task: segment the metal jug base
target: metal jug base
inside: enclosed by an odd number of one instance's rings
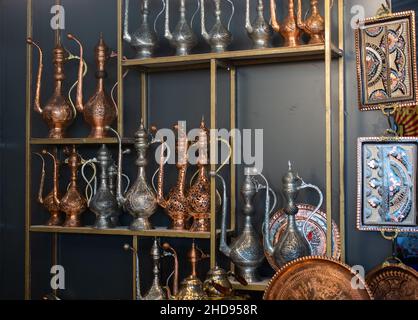
[[[190,231],[195,232],[210,232],[210,214],[208,214],[205,216],[200,215],[199,217],[195,217],[193,221],[193,223],[190,229]]]
[[[100,126],[102,127],[93,127],[88,137],[91,138],[100,139],[108,137],[107,132],[104,127]]]
[[[80,227],[82,226],[81,222],[80,217],[79,215],[67,215],[66,219],[63,225],[63,227]]]
[[[110,218],[111,217],[98,216],[93,226],[94,228],[99,229],[110,229],[115,227]]]
[[[258,273],[256,268],[250,267],[240,267],[236,266],[236,273],[237,275],[242,277],[243,278],[249,283],[253,283],[260,282],[261,280],[261,278]]]
[[[153,229],[153,227],[150,222],[148,218],[139,217],[139,218],[134,219],[133,221],[129,227],[130,230],[136,231],[149,230]]]
[[[187,225],[187,221],[183,219],[175,219],[177,220],[172,220],[171,228],[169,229],[181,231],[185,231],[188,230]]]
[[[61,139],[65,138],[64,131],[63,129],[59,127],[54,127],[56,128],[51,128],[49,132],[49,138],[56,139]]]
[[[153,56],[153,52],[149,50],[140,50],[142,51],[138,51],[135,56],[134,59],[145,59],[152,58]]]
[[[48,226],[61,226],[63,222],[63,219],[61,217],[59,212],[50,212],[51,215],[49,219],[46,224]]]

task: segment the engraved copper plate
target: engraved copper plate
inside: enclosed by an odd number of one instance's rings
[[[292,261],[279,270],[270,281],[264,293],[263,299],[268,300],[372,300],[372,295],[364,280],[351,270],[350,267],[336,260],[320,256],[313,256],[311,257],[305,257]],[[357,285],[355,287],[351,286],[353,282]]]
[[[376,268],[369,272],[366,277],[366,281],[373,295],[376,300],[418,300],[418,272],[408,266],[401,264],[390,264],[388,265],[383,265]]]
[[[319,210],[312,217],[308,222],[306,226],[307,234],[307,239],[312,248],[312,256],[326,256],[326,245],[327,223],[326,214]],[[278,242],[287,225],[287,217],[283,210],[279,210],[271,216],[269,224],[269,233],[273,243],[273,247]],[[296,216],[296,223],[299,230],[302,231],[304,224],[314,210],[315,206],[304,204],[298,204],[297,206],[299,210]],[[332,220],[332,254],[333,258],[339,260],[341,252],[340,234],[336,223]],[[279,268],[272,257],[266,252],[264,252],[269,263],[274,270],[278,270]]]

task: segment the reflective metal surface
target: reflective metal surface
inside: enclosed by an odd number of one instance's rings
[[[124,20],[123,33],[123,39],[134,49],[136,54],[134,58],[138,59],[151,58],[157,45],[158,39],[157,35],[155,31],[155,25],[156,21],[154,23],[154,28],[150,25],[149,18],[149,0],[140,0],[141,4],[141,20],[140,25],[137,30],[132,33],[129,33],[129,0],[125,0]],[[157,20],[162,12],[155,18]]]
[[[117,117],[117,107],[105,89],[104,81],[107,77],[107,73],[105,69],[106,62],[110,57],[109,49],[105,43],[101,33],[99,41],[95,48],[95,61],[97,69],[95,76],[97,80],[96,90],[89,100],[84,105],[83,98],[83,65],[81,62],[78,71],[77,94],[77,98],[75,106],[79,112],[83,114],[85,122],[91,126],[91,131],[88,137],[95,138],[103,138],[107,136],[107,132],[106,128],[112,124]],[[68,34],[68,38],[75,41],[80,46],[80,58],[83,59],[83,47],[79,40],[72,34]]]
[[[301,204],[297,204],[298,209],[298,213],[296,216],[296,224],[299,231],[306,234],[306,238],[312,250],[311,254],[317,256],[325,256],[327,243],[326,239],[327,231],[327,225],[326,214],[319,210],[313,215],[315,207],[311,205]],[[272,240],[274,246],[284,234],[287,227],[287,216],[283,209],[280,210],[271,215],[269,225],[269,235]],[[333,219],[332,224],[332,258],[339,260],[341,253],[341,245],[340,234],[337,225]],[[268,261],[272,268],[276,270],[279,268],[272,256],[265,252]]]
[[[190,275],[182,281],[180,289],[176,298],[178,300],[204,300],[208,298],[208,297],[203,289],[203,284],[197,275],[196,268],[198,262],[204,259],[210,257],[202,252],[193,241],[192,246],[187,255],[188,261],[190,262],[192,270],[191,275]]]
[[[279,23],[277,20],[276,11],[276,0],[270,0],[271,21],[272,27],[274,31],[281,34],[284,40],[284,47],[294,47],[298,46],[302,44],[301,38],[302,30],[298,27],[295,13],[294,4],[294,0],[288,0],[288,14],[281,25]]]
[[[171,229],[178,230],[187,230],[188,226],[187,223],[191,216],[189,215],[188,206],[186,186],[186,176],[188,165],[188,158],[187,154],[188,148],[188,141],[186,132],[184,132],[184,128],[176,127],[178,132],[177,151],[177,164],[178,176],[176,185],[172,187],[167,197],[164,197],[163,193],[164,183],[164,172],[165,158],[164,156],[165,146],[164,142],[161,146],[160,164],[158,176],[157,197],[158,203],[166,212],[172,220],[172,224]]]
[[[288,171],[284,176],[282,180],[283,184],[282,192],[286,203],[284,210],[287,216],[287,226],[284,232],[276,244],[273,246],[272,240],[268,229],[269,223],[269,215],[265,214],[264,227],[264,246],[269,255],[273,257],[274,261],[277,266],[282,266],[291,261],[303,257],[308,256],[312,254],[312,249],[305,233],[306,232],[305,227],[302,232],[297,228],[295,215],[298,213],[298,208],[296,204],[296,200],[298,193],[301,189],[312,188],[319,194],[319,201],[317,206],[308,219],[315,215],[321,206],[323,201],[322,193],[319,188],[313,185],[305,183],[293,170],[290,161]]]
[[[124,196],[122,193],[122,149],[120,137],[116,131],[119,141],[119,149],[117,193],[117,198],[119,203],[128,213],[132,215],[134,219],[129,228],[132,230],[148,230],[153,228],[149,220],[150,216],[155,213],[158,206],[156,195],[148,183],[146,177],[147,151],[151,142],[150,137],[144,126],[142,119],[138,130],[135,134],[135,141],[134,146],[137,153],[137,157],[136,164],[138,168],[137,178]]]
[[[179,10],[180,16],[176,26],[173,32],[170,31],[170,16],[169,12],[170,6],[170,0],[165,0],[165,37],[176,50],[176,55],[181,56],[187,55],[191,53],[191,50],[195,47],[197,43],[197,39],[192,29],[194,17],[198,10],[194,13],[190,23],[190,26],[186,18],[186,0],[180,0]]]
[[[318,0],[310,0],[310,4],[311,8],[310,9],[311,13],[309,17],[303,22],[302,15],[302,7],[301,0],[298,0],[297,19],[297,23],[298,27],[310,36],[309,44],[325,44],[325,22],[319,11]]]
[[[230,271],[228,272],[218,266],[213,267],[215,268],[210,269],[204,282],[203,287],[205,291],[209,298],[231,298],[235,296],[231,282],[229,280],[230,277],[233,277],[244,286],[248,284],[245,279],[235,275],[234,273]]]
[[[100,229],[104,229],[116,227],[119,223],[117,218],[119,214],[119,209],[116,197],[111,191],[108,184],[109,180],[108,172],[109,168],[113,161],[109,150],[106,145],[102,145],[97,154],[97,163],[100,169],[99,185],[97,190],[89,202],[89,208],[96,216],[96,220],[93,227]]]
[[[137,273],[136,277],[137,295],[137,300],[165,300],[168,298],[166,290],[160,285],[160,267],[161,251],[157,239],[154,239],[150,254],[152,258],[153,262],[153,280],[152,284],[150,288],[145,295],[141,295],[141,283],[140,278],[139,263],[138,252],[133,248],[127,244],[123,245],[125,250],[132,250],[136,256],[136,267]]]
[[[55,150],[55,155],[43,149],[42,153],[48,155],[52,158],[53,162],[53,189],[47,196],[43,197],[43,193],[45,178],[45,160],[41,154],[35,153],[37,155],[41,158],[42,162],[41,178],[40,183],[38,194],[38,202],[43,205],[50,215],[50,217],[46,223],[47,226],[58,226],[62,225],[63,221],[60,210],[59,203],[55,202],[54,191],[55,189],[57,193],[57,198],[60,199],[61,195],[59,191],[59,162],[57,159],[56,152]]]
[[[267,48],[271,46],[271,38],[272,34],[270,26],[266,21],[264,17],[264,7],[263,0],[257,0],[257,15],[252,24],[250,18],[250,0],[246,0],[246,18],[245,27],[247,31],[248,36],[249,36],[253,43],[253,48],[258,49],[263,48]]]
[[[254,180],[254,173],[250,172],[252,168],[246,168],[244,173],[245,177],[244,182],[241,188],[241,194],[243,201],[244,227],[240,233],[229,246],[226,241],[226,206],[223,206],[222,217],[221,235],[220,240],[219,250],[232,260],[236,268],[236,274],[244,279],[249,283],[257,282],[261,280],[258,274],[257,269],[264,260],[264,251],[261,239],[255,229],[252,220],[255,213],[253,202],[254,197],[261,188],[260,184]],[[269,215],[271,210],[270,207],[270,197],[269,192],[272,191],[266,184],[266,195],[265,214]],[[222,177],[218,176],[221,180],[225,188],[225,182]]]
[[[412,268],[407,266],[402,263],[394,263],[386,262],[367,273],[366,281],[373,295],[376,300],[418,300],[418,272]]]
[[[200,0],[201,14],[201,33],[203,37],[210,46],[212,52],[217,52],[217,53],[226,51],[228,47],[232,41],[232,35],[230,31],[230,24],[233,17],[235,8],[233,2],[230,0],[226,0],[230,3],[232,10],[227,27],[222,24],[221,15],[222,17],[221,4],[221,0],[213,0],[215,7],[215,23],[208,33],[206,29],[205,16],[205,0]]]
[[[66,214],[66,218],[63,227],[80,227],[81,223],[80,216],[85,211],[87,207],[87,203],[86,199],[82,196],[78,187],[77,179],[78,169],[82,165],[82,160],[74,145],[72,148],[65,150],[69,157],[65,160],[71,171],[71,181],[68,189],[64,196],[59,201],[57,191],[54,187],[54,197],[57,202],[60,206],[60,210]]]
[[[269,283],[264,293],[263,299],[268,300],[368,300],[373,299],[370,290],[362,278],[353,272],[350,267],[338,261],[324,257],[312,256],[297,259],[287,264],[275,274]],[[361,285],[353,289],[352,282],[354,282]]]
[[[54,77],[54,93],[42,108],[41,95],[41,88],[43,65],[43,53],[39,45],[30,38],[27,38],[27,43],[37,48],[39,52],[39,63],[38,72],[36,80],[36,88],[34,102],[34,111],[41,114],[43,119],[47,124],[49,128],[49,138],[60,139],[65,137],[65,131],[72,122],[75,116],[75,112],[71,106],[69,101],[63,94],[62,90],[63,82],[65,79],[64,68],[64,64],[66,60],[66,53],[60,42],[57,43],[53,51]],[[83,64],[82,59],[79,64]]]

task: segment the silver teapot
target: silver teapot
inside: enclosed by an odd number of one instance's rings
[[[265,248],[268,254],[272,256],[277,266],[282,267],[287,263],[299,258],[311,255],[312,249],[304,231],[307,221],[318,211],[322,204],[323,200],[323,196],[321,190],[315,185],[305,183],[292,169],[290,161],[288,171],[284,176],[282,180],[283,184],[283,194],[286,201],[286,205],[284,211],[287,216],[287,227],[274,247],[273,248],[272,240],[269,234],[269,214],[266,213],[263,227],[264,243]],[[302,232],[300,232],[296,224],[296,215],[298,212],[298,208],[296,204],[296,198],[300,190],[308,188],[314,189],[319,195],[319,202],[315,209],[310,215],[304,225]]]
[[[253,48],[257,49],[270,47],[271,41],[272,31],[270,25],[266,21],[264,17],[264,7],[263,0],[258,0],[257,11],[257,17],[251,25],[250,16],[250,0],[246,0],[246,20],[245,27],[247,31],[248,37],[252,40],[253,44]]]
[[[142,17],[141,22],[139,27],[136,31],[131,34],[129,32],[129,0],[125,0],[124,23],[123,35],[123,39],[135,50],[136,54],[135,58],[140,59],[149,58],[153,56],[155,49],[157,45],[158,39],[155,26],[158,19],[162,13],[164,9],[164,7],[157,16],[154,22],[154,28],[151,27],[149,23],[149,0],[142,0],[142,4],[141,13]]]
[[[176,55],[181,56],[187,55],[191,53],[192,48],[196,46],[197,42],[197,38],[192,30],[194,18],[199,9],[199,1],[198,6],[191,19],[190,26],[186,18],[186,9],[185,0],[180,0],[180,4],[179,8],[180,16],[179,20],[173,32],[170,31],[170,20],[169,16],[170,0],[163,0],[165,4],[165,37],[176,50]]]
[[[117,198],[119,205],[123,207],[125,211],[132,215],[134,219],[129,228],[132,230],[148,230],[153,228],[148,218],[154,214],[158,206],[156,195],[148,183],[146,177],[145,169],[147,164],[147,151],[150,145],[156,141],[150,140],[150,136],[144,127],[143,121],[142,120],[139,128],[135,134],[135,140],[134,144],[137,154],[136,164],[138,168],[138,172],[136,180],[125,194],[122,194],[121,180],[122,178],[122,150],[121,139],[118,133],[113,130],[118,139],[119,144],[118,169],[116,190]]]
[[[213,0],[215,5],[215,23],[208,34],[205,24],[205,9],[204,0],[200,0],[201,2],[201,33],[203,37],[210,46],[212,52],[218,53],[226,51],[227,47],[231,44],[232,40],[232,35],[230,31],[230,26],[235,10],[234,4],[231,0],[227,0],[231,5],[232,10],[231,15],[229,19],[227,27],[222,24],[221,17],[222,14],[221,9],[221,0]]]
[[[255,212],[253,201],[256,194],[262,189],[266,190],[266,198],[264,211],[267,216],[272,212],[277,202],[275,194],[262,174],[257,173],[254,168],[245,168],[244,173],[245,177],[244,182],[241,188],[241,195],[244,201],[243,208],[243,213],[245,217],[244,226],[238,237],[229,246],[226,242],[226,235],[227,231],[226,222],[226,204],[222,209],[222,220],[220,242],[219,250],[232,260],[236,268],[236,275],[244,279],[249,283],[257,282],[261,280],[258,274],[257,269],[264,260],[264,252],[262,242],[253,225],[252,219]],[[265,185],[258,182],[255,177],[258,175],[264,179]],[[273,205],[270,209],[270,192],[274,199]],[[220,176],[218,176],[221,180],[225,189],[225,180]]]

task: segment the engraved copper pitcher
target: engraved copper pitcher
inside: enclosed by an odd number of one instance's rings
[[[197,247],[193,240],[192,246],[187,255],[187,258],[191,265],[192,270],[190,275],[182,281],[180,289],[176,298],[178,300],[204,300],[209,298],[203,289],[203,285],[202,281],[198,278],[196,269],[198,262],[204,259],[209,258],[209,255],[205,254],[202,250]]]
[[[302,30],[298,27],[296,18],[295,13],[294,4],[294,0],[288,0],[288,16],[286,17],[281,25],[278,23],[276,15],[276,0],[270,0],[271,19],[272,27],[274,31],[281,34],[284,39],[284,46],[289,47],[294,47],[298,46],[302,44],[301,38]]]
[[[178,139],[176,148],[178,157],[176,166],[178,171],[178,176],[176,185],[172,187],[167,197],[164,197],[163,193],[164,181],[164,169],[165,161],[164,152],[166,143],[162,143],[161,148],[159,171],[158,175],[157,198],[158,203],[166,212],[172,220],[172,224],[171,228],[175,230],[187,230],[187,223],[190,218],[188,204],[186,186],[186,176],[188,165],[188,156],[187,154],[189,145],[187,135],[183,128],[179,126],[175,126],[178,132]]]
[[[117,107],[108,94],[105,89],[104,83],[104,79],[107,78],[107,73],[105,69],[106,62],[111,56],[109,49],[105,43],[101,34],[99,41],[95,48],[95,61],[97,69],[95,76],[97,80],[96,90],[89,100],[84,105],[83,98],[83,64],[80,63],[78,72],[77,95],[75,107],[79,112],[83,113],[84,119],[92,128],[89,137],[94,138],[103,138],[107,136],[106,132],[106,128],[112,124],[117,117]],[[72,34],[68,34],[68,38],[74,40],[79,45],[80,51],[80,58],[83,59],[83,47],[80,41]]]
[[[216,265],[214,268],[210,269],[207,275],[206,279],[203,284],[204,291],[205,291],[209,298],[221,298],[225,299],[235,297],[234,292],[232,284],[229,279],[231,277],[238,281],[241,284],[245,286],[248,285],[247,281],[243,278],[236,275],[231,271],[228,272],[220,267]]]
[[[179,12],[180,14],[179,20],[173,32],[170,31],[170,18],[169,14],[170,6],[170,0],[163,0],[165,3],[165,37],[176,50],[176,55],[182,56],[190,54],[191,50],[196,46],[197,42],[197,38],[193,31],[193,24],[194,18],[199,9],[199,1],[198,3],[198,7],[191,19],[190,26],[187,21],[186,16],[186,4],[185,0],[180,0]]]
[[[299,27],[301,29],[310,36],[309,44],[323,44],[325,41],[325,24],[324,20],[319,11],[318,0],[310,0],[311,10],[311,15],[303,22],[302,15],[302,9],[301,0],[298,0],[297,20],[297,24]]]
[[[124,22],[123,33],[123,39],[134,49],[136,54],[135,58],[140,59],[151,58],[153,55],[158,43],[158,37],[156,31],[156,22],[159,17],[162,13],[164,9],[156,16],[154,23],[154,28],[151,27],[149,21],[149,12],[150,14],[149,5],[150,0],[142,0],[141,13],[141,21],[139,26],[137,30],[132,33],[129,33],[129,0],[125,0]],[[162,1],[164,6],[166,4]]]
[[[274,247],[269,232],[269,213],[265,214],[263,227],[264,243],[265,250],[272,256],[277,266],[282,267],[287,263],[299,258],[311,255],[312,250],[305,234],[304,235],[305,230],[300,231],[296,224],[296,215],[299,209],[296,204],[296,199],[300,190],[309,188],[315,190],[319,196],[319,202],[315,209],[310,215],[307,220],[314,216],[321,206],[323,201],[323,196],[321,190],[315,185],[305,183],[292,169],[290,161],[288,171],[282,178],[283,186],[283,193],[286,204],[284,211],[288,217],[287,226],[284,232]]]
[[[34,153],[41,158],[42,162],[42,166],[40,184],[38,194],[38,202],[43,205],[48,212],[49,212],[50,216],[46,224],[48,226],[58,226],[62,225],[63,221],[61,215],[59,203],[55,199],[54,194],[54,190],[57,190],[56,195],[57,198],[60,199],[61,195],[59,191],[59,162],[57,159],[56,152],[55,150],[55,155],[43,149],[42,154],[48,155],[52,158],[53,162],[53,189],[47,196],[43,197],[43,193],[45,178],[45,160],[43,156],[38,153]]]
[[[60,199],[58,199],[58,190],[54,186],[54,197],[56,202],[59,203],[60,210],[65,213],[66,217],[63,227],[81,227],[81,221],[80,217],[82,213],[86,210],[87,206],[87,201],[84,196],[81,195],[78,185],[77,178],[78,173],[78,169],[82,164],[82,159],[76,149],[74,145],[72,148],[66,150],[68,157],[65,161],[68,165],[71,171],[71,181],[68,189],[64,196]]]
[[[215,7],[215,22],[210,31],[207,32],[205,24],[205,0],[201,0],[201,33],[203,37],[210,46],[212,52],[220,53],[225,51],[231,43],[233,39],[230,30],[230,25],[234,14],[235,8],[233,3],[231,0],[227,0],[231,6],[231,15],[229,19],[228,23],[226,27],[222,24],[221,17],[222,13],[221,8],[221,0],[213,0]]]
[[[34,101],[34,108],[35,112],[39,113],[47,124],[49,128],[49,138],[60,139],[65,137],[65,131],[72,122],[76,114],[68,99],[63,94],[63,82],[65,79],[64,68],[64,64],[67,60],[65,50],[59,41],[53,51],[54,79],[54,91],[52,96],[42,108],[41,95],[41,88],[43,68],[43,52],[39,45],[31,38],[27,38],[27,43],[37,48],[39,53],[39,64],[36,82],[36,87]],[[83,65],[82,59],[80,59],[80,64]]]
[[[257,16],[252,24],[250,18],[250,0],[246,0],[246,20],[245,27],[247,31],[248,36],[249,36],[253,43],[253,48],[257,49],[270,47],[271,43],[271,30],[270,25],[266,21],[264,17],[264,7],[263,0],[257,0]]]
[[[125,250],[131,250],[135,254],[136,258],[136,300],[167,300],[168,296],[166,288],[162,287],[160,283],[160,261],[163,256],[157,240],[155,238],[152,247],[150,253],[153,263],[152,274],[153,272],[153,281],[151,286],[149,290],[143,296],[141,293],[140,266],[139,262],[139,258],[137,250],[132,247],[128,244],[123,245]]]

